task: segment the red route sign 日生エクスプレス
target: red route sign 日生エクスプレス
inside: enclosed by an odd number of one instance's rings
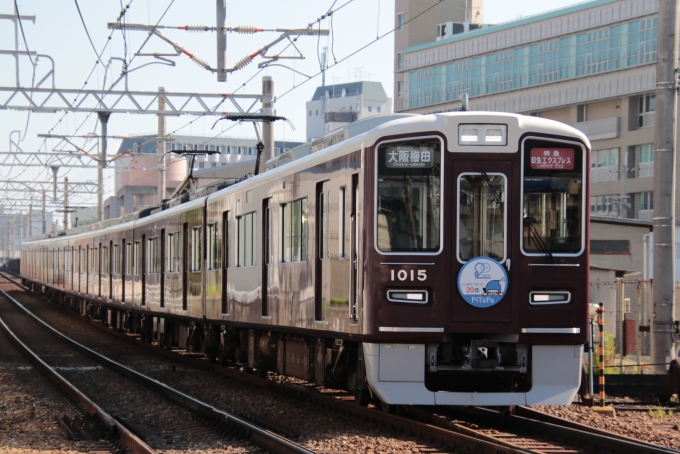
[[[530,150],[530,166],[532,169],[543,170],[574,170],[574,149],[570,148],[534,148]]]

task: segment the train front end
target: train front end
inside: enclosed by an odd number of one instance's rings
[[[461,112],[397,120],[374,130],[375,146],[365,149],[365,223],[363,300],[366,330],[371,340],[362,344],[366,378],[372,392],[387,404],[454,405],[570,405],[580,385],[583,347],[587,334],[589,268],[588,253],[588,193],[589,143],[583,133],[555,121],[509,114]]]

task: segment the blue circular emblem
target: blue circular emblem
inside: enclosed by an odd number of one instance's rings
[[[489,257],[482,256],[473,259],[464,264],[459,273],[458,278],[458,289],[460,294],[467,303],[478,308],[486,308],[491,307],[500,302],[507,292],[508,286],[508,276],[504,267],[497,261]]]

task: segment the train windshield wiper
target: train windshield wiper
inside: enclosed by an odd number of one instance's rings
[[[491,195],[492,200],[498,204],[499,206],[503,206],[502,193],[501,186],[492,184],[492,183],[486,172],[482,169],[480,169],[480,174],[482,175],[482,179],[485,184],[489,190]]]
[[[537,220],[531,217],[525,217],[523,221],[524,228],[528,230],[528,238],[529,244],[533,241],[539,251],[545,254],[546,258],[549,263],[554,263],[554,258],[550,251],[548,250],[547,246],[542,237],[538,232],[535,227]]]

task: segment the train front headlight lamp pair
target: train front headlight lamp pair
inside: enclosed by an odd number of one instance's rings
[[[482,124],[461,124],[459,127],[459,145],[476,145],[499,146],[503,146],[507,145],[507,125],[490,124],[486,125]]]

